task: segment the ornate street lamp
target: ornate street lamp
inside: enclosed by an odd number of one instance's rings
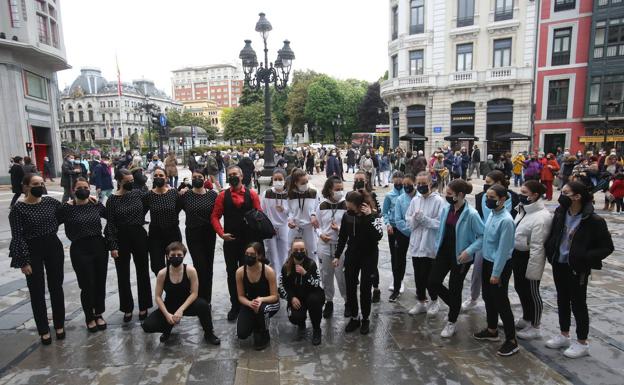
[[[148,140],[149,152],[153,155],[153,146],[151,132],[152,131],[151,122],[152,113],[160,113],[160,107],[155,104],[150,102],[149,95],[145,95],[144,103],[140,103],[135,107],[135,111],[141,113],[145,113],[146,117],[146,121],[148,134]]]
[[[337,114],[336,118],[333,120],[332,121],[333,139],[334,145],[337,145],[337,141],[336,139],[337,137],[336,132],[337,128],[339,132],[340,128],[340,126],[344,125],[344,121],[342,119],[340,114]]]
[[[291,69],[292,62],[295,58],[294,52],[291,50],[289,41],[285,40],[282,49],[279,50],[277,57],[274,63],[269,63],[268,56],[267,40],[272,27],[270,23],[266,18],[264,13],[259,13],[260,18],[256,25],[255,30],[260,33],[264,44],[264,62],[258,62],[256,53],[251,46],[251,40],[245,40],[245,46],[241,51],[239,57],[242,61],[244,75],[246,85],[256,92],[264,85],[265,120],[264,141],[264,176],[271,176],[275,166],[274,155],[274,137],[272,128],[271,115],[270,87],[272,83],[277,91],[281,91],[286,87]]]
[[[616,99],[612,99],[610,93],[607,97],[606,103],[603,104],[602,107],[605,114],[604,129],[604,151],[608,154],[607,143],[608,136],[609,120],[609,114],[616,112],[619,108],[621,106],[622,102]]]

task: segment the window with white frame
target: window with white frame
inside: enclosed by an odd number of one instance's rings
[[[467,71],[472,71],[473,51],[473,43],[467,43],[465,44],[461,44],[457,45],[456,50],[456,71],[460,72]]]
[[[409,71],[410,75],[420,75],[424,73],[424,50],[415,50],[409,52]]]
[[[512,38],[507,38],[503,39],[494,40],[493,68],[506,67],[511,66],[511,52]]]
[[[424,32],[424,16],[425,9],[424,0],[411,0],[410,5],[410,34],[418,34]]]
[[[495,0],[494,20],[497,21],[508,20],[513,18],[513,0]]]

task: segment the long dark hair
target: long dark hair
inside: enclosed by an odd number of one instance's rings
[[[339,177],[335,176],[330,176],[325,182],[325,183],[322,190],[322,194],[326,199],[330,199],[332,196],[332,192],[335,184],[340,183],[342,183],[342,181]]]
[[[308,254],[307,247],[303,238],[299,237],[295,237],[297,238],[294,238],[290,246],[288,254],[288,257],[284,265],[286,272],[287,275],[293,274],[291,273],[295,271],[295,264],[293,254],[293,247],[294,243],[298,242],[302,242],[303,243],[306,250],[306,258],[304,258],[304,263],[303,261],[302,265],[306,264],[306,261],[310,258]]]
[[[571,181],[567,183],[567,184],[571,191],[575,194],[581,195],[581,203],[584,205],[593,201],[593,195],[589,187],[585,184],[581,182],[577,181]]]
[[[297,186],[297,181],[302,177],[306,176],[307,174],[305,171],[299,168],[294,168],[296,169],[293,169],[290,176],[290,180],[288,184],[288,194],[289,196],[296,190]]]
[[[259,242],[251,242],[245,247],[245,251],[249,248],[253,248],[256,254],[256,256],[257,260],[261,262],[266,264],[268,262],[265,256],[265,253],[263,244]]]

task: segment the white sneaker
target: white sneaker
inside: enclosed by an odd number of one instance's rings
[[[569,358],[578,358],[589,355],[589,344],[584,345],[575,340],[572,343],[564,352],[563,355]]]
[[[535,328],[531,325],[530,325],[525,328],[517,332],[516,335],[521,339],[527,340],[536,339],[541,337],[541,332],[539,328]]]
[[[468,311],[473,309],[477,307],[478,305],[478,300],[476,300],[468,299],[462,303],[461,308],[462,311]]]
[[[449,322],[448,322],[446,326],[444,328],[441,333],[441,337],[445,338],[449,338],[453,336],[455,333],[456,328],[455,323]]]
[[[522,318],[521,318],[517,320],[516,321],[515,326],[516,330],[523,330],[529,326],[530,326],[530,323]]]
[[[553,337],[546,342],[546,347],[553,349],[559,349],[565,347],[567,347],[566,348],[570,346],[570,338],[564,336],[560,334],[557,334],[559,335]]]
[[[439,301],[437,300],[430,302],[428,307],[427,310],[427,314],[430,316],[435,316],[439,312],[440,306]]]
[[[427,308],[424,303],[419,302],[411,309],[410,309],[408,313],[411,315],[415,315],[425,313],[427,312]]]

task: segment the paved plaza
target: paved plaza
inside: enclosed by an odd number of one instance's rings
[[[495,354],[498,344],[476,342],[472,337],[473,332],[485,326],[485,311],[482,305],[469,313],[460,315],[456,337],[444,341],[439,335],[445,323],[446,305],[437,317],[411,316],[406,313],[416,303],[412,267],[408,262],[404,293],[394,305],[387,301],[391,279],[390,261],[386,236],[380,243],[381,303],[373,305],[370,335],[344,334],[343,300],[337,299],[334,319],[322,320],[323,341],[320,346],[311,346],[311,326],[305,340],[297,340],[296,328],[287,321],[284,304],[271,323],[271,346],[260,353],[253,349],[251,341],[239,341],[235,334],[235,324],[225,320],[229,307],[221,240],[217,244],[214,271],[213,313],[215,332],[222,340],[221,347],[210,346],[203,342],[201,328],[196,320],[185,318],[166,343],[160,343],[158,334],[145,334],[140,327],[136,311],[132,323],[122,325],[122,315],[119,311],[115,269],[112,259],[109,263],[105,319],[109,325],[108,330],[92,334],[87,332],[80,304],[77,281],[69,259],[69,243],[62,228],[59,233],[66,249],[64,286],[67,318],[67,339],[42,347],[33,322],[26,282],[20,271],[9,268],[8,250],[10,239],[7,208],[11,197],[10,191],[4,189],[0,194],[0,248],[5,272],[0,276],[0,385],[183,384],[193,385],[224,384],[387,384],[579,384],[622,385],[624,376],[624,262],[623,251],[624,216],[605,214],[616,246],[615,253],[605,261],[603,270],[593,272],[588,291],[591,325],[590,331],[591,357],[574,360],[565,358],[560,351],[545,349],[544,340],[521,341],[521,352],[509,358],[501,358]],[[548,263],[542,283],[542,293],[545,306],[542,327],[544,337],[557,332],[556,299],[551,270]],[[519,302],[514,290],[509,288],[515,316],[520,314]],[[312,183],[320,189],[324,177],[314,175]],[[60,198],[59,187],[50,186],[51,195]],[[603,196],[596,197],[597,207],[602,208]],[[347,174],[347,189],[351,188],[352,174]],[[475,181],[475,191],[480,191],[482,181]],[[378,189],[381,200],[386,189]]]

